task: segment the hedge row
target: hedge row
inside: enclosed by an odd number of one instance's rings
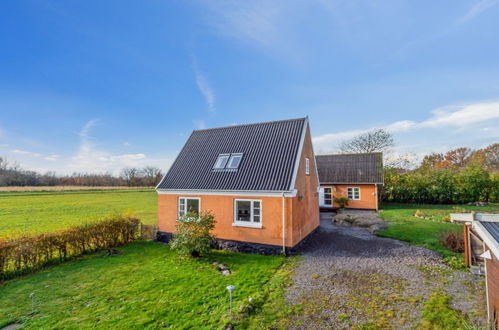
[[[490,174],[480,166],[471,165],[461,171],[449,169],[437,169],[429,171],[415,171],[401,174],[397,173],[393,170],[385,170],[385,183],[382,195],[382,200],[390,202],[413,203],[432,203],[447,204],[464,203],[480,201],[497,202],[499,199],[499,176]]]
[[[141,225],[140,220],[120,215],[95,223],[83,225],[62,231],[22,237],[9,241],[0,241],[0,279],[4,279],[39,268],[50,263],[59,262],[78,256],[100,250],[109,249],[126,244],[140,237],[141,233]]]

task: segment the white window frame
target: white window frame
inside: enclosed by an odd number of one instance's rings
[[[262,200],[256,199],[234,199],[234,217],[233,226],[241,227],[258,228],[262,228],[263,214],[263,205]],[[243,221],[238,221],[237,218],[237,202],[240,201],[251,202],[250,213],[250,220],[249,222]],[[260,222],[255,222],[253,221],[254,213],[253,215],[254,209],[254,205],[253,207],[254,202],[259,202],[260,204]]]
[[[323,189],[323,196],[324,206],[332,206],[333,204],[333,191],[332,187],[322,187]],[[331,191],[329,192],[330,198],[330,204],[326,203],[326,189],[328,189]]]
[[[213,164],[213,169],[222,169],[226,168],[227,165],[231,157],[231,154],[229,153],[222,153],[224,154],[219,154],[216,160],[214,166]],[[226,161],[224,162],[222,167],[217,167],[217,165],[219,161],[220,157],[221,159],[222,157],[226,157]]]
[[[310,175],[310,160],[307,156],[307,158],[305,158],[305,173],[306,175]]]
[[[350,200],[361,200],[361,191],[360,187],[347,187],[347,199]],[[359,190],[358,191],[358,198],[355,198],[355,189]],[[352,189],[352,198],[349,198],[349,190]]]
[[[191,199],[192,200],[198,200],[198,214],[200,214],[201,210],[201,198],[197,197],[183,197],[183,196],[178,198],[177,207],[177,218],[179,218],[183,215],[180,214],[180,203],[183,198],[184,202],[184,214],[188,213],[187,212],[187,200]]]
[[[243,157],[243,153],[232,153],[229,158],[226,164],[225,168],[230,169],[238,169],[241,163]],[[231,167],[230,165],[234,157],[240,157],[239,161],[236,167]]]

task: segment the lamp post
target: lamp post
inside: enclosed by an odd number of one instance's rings
[[[234,285],[230,285],[226,287],[229,292],[230,300],[230,312],[232,315],[232,293],[236,287]]]
[[[32,312],[30,313],[34,314],[36,312],[35,297],[35,292],[32,292],[30,295],[30,297],[32,301]]]

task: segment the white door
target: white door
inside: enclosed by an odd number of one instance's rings
[[[321,207],[324,206],[324,189],[325,188],[321,187],[319,189],[319,204]]]

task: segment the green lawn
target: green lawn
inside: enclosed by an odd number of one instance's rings
[[[460,212],[467,211],[486,212],[499,211],[499,205],[497,204],[480,207],[465,205],[440,205],[418,204],[382,204],[382,211],[380,214],[383,219],[391,223],[388,229],[377,233],[379,236],[388,237],[406,241],[412,244],[425,247],[436,251],[445,256],[453,256],[457,254],[446,249],[440,242],[440,238],[446,231],[462,231],[462,225],[444,222],[442,220],[443,216],[447,216],[452,212]],[[413,216],[419,209],[424,215],[433,219],[433,221],[419,218]]]
[[[261,317],[254,312],[242,317],[239,312],[242,304],[247,305],[249,297],[266,301],[274,299],[277,292],[283,292],[267,286],[276,286],[276,277],[285,262],[291,260],[282,257],[214,251],[208,257],[199,259],[180,259],[165,245],[154,242],[137,241],[121,249],[123,254],[109,257],[89,256],[0,284],[0,327],[13,322],[22,322],[26,328],[157,328],[161,327],[180,328],[221,328],[228,322],[250,326],[253,318],[257,324],[268,317],[264,312]],[[235,317],[230,320],[227,285],[235,285],[234,300]],[[224,277],[211,263],[216,259],[229,267],[234,273]],[[32,292],[36,294],[37,312],[31,316],[31,301],[29,296]],[[262,298],[266,291],[268,296]]]
[[[95,221],[112,213],[125,212],[130,208],[141,221],[147,224],[155,224],[157,220],[157,201],[156,192],[152,189],[129,191],[125,190],[117,191],[73,191],[51,192],[12,192],[0,193],[0,239],[25,233],[31,233],[48,232],[63,229],[87,222]]]

